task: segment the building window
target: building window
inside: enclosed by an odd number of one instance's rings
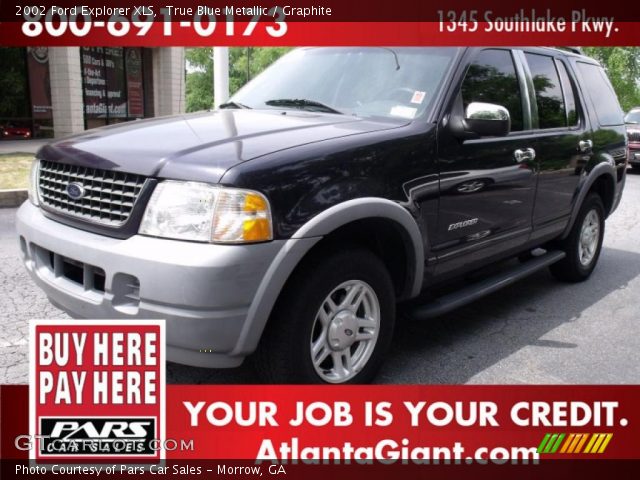
[[[142,59],[142,48],[117,48],[81,47],[81,59],[83,82],[83,90],[86,128],[91,128],[135,119],[144,117],[144,71]]]

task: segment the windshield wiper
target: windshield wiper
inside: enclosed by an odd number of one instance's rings
[[[396,66],[396,70],[400,70],[401,67],[400,66],[398,55],[396,51],[390,48],[386,47],[377,47],[385,50],[386,50],[393,54]]]
[[[276,99],[272,100],[265,101],[265,105],[280,107],[288,107],[313,110],[327,113],[344,114],[342,112],[322,103],[307,99]]]
[[[219,106],[220,109],[226,109],[230,108],[235,109],[250,109],[252,108],[239,102],[231,101],[230,102],[224,103]]]

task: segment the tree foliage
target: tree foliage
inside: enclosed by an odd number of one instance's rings
[[[583,49],[585,54],[599,61],[605,68],[620,101],[621,106],[625,112],[634,107],[640,106],[640,47],[586,47]]]
[[[186,50],[186,56],[188,64],[188,70],[186,85],[186,101],[187,111],[190,112],[209,109],[213,107],[213,48],[191,48]],[[259,73],[289,50],[291,48],[277,47],[238,47],[229,49],[229,84],[230,94],[234,93],[248,81]]]
[[[12,48],[2,47],[0,50],[0,117],[28,117],[30,108],[28,102],[28,83],[26,69],[26,60],[25,53],[23,48]]]

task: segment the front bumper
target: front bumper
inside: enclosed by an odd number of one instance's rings
[[[629,146],[629,163],[634,166],[640,166],[640,143],[630,143]]]
[[[47,218],[27,200],[17,213],[17,227],[24,264],[38,286],[43,289],[53,304],[77,318],[156,319],[167,319],[167,360],[189,365],[208,367],[232,367],[240,365],[245,358],[238,346],[245,329],[249,310],[260,285],[265,281],[267,271],[285,242],[279,241],[250,245],[214,245],[154,238],[137,235],[124,240],[94,234],[67,226]]]

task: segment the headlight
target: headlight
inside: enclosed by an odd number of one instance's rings
[[[30,172],[28,194],[28,198],[35,206],[39,206],[38,184],[40,163],[36,158],[32,163]]]
[[[270,209],[267,199],[261,194],[253,191],[216,186],[194,182],[164,181],[157,185],[147,207],[139,230],[139,234],[176,239],[217,243],[246,243],[268,241],[272,239],[272,229]]]

